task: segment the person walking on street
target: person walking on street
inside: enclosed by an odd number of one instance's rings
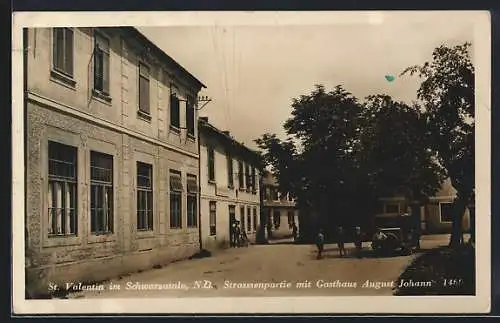
[[[318,233],[316,238],[317,254],[317,259],[321,259],[323,250],[324,248],[324,243],[325,237],[324,233],[322,229],[320,229]]]
[[[339,252],[340,257],[342,257],[346,255],[345,246],[345,239],[343,229],[340,225],[340,227],[338,227],[338,234],[337,241]]]

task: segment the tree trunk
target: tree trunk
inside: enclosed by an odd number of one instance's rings
[[[413,226],[415,238],[417,243],[416,248],[420,249],[421,226],[420,209],[421,204],[412,204],[411,207],[412,226]]]
[[[469,208],[469,214],[470,232],[470,242],[475,243],[475,231],[476,233],[475,226],[475,205],[471,205]]]
[[[453,216],[452,229],[449,246],[454,248],[459,246],[463,241],[463,232],[462,223],[463,217],[467,204],[463,197],[459,194],[455,199],[453,204]]]

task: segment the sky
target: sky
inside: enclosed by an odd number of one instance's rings
[[[471,24],[457,19],[426,19],[412,20],[407,16],[393,14],[391,19],[384,19],[383,23],[373,24],[364,23],[315,25],[227,25],[148,27],[137,27],[141,32],[207,86],[200,94],[209,96],[213,100],[200,111],[200,116],[207,116],[212,124],[222,130],[229,130],[235,139],[252,148],[256,148],[254,140],[264,133],[275,133],[285,139],[283,124],[290,116],[292,99],[311,92],[316,84],[324,84],[328,90],[339,84],[360,99],[372,94],[387,94],[398,100],[409,102],[416,99],[416,91],[419,85],[419,78],[398,76],[406,67],[423,63],[431,59],[433,49],[441,44],[454,45],[473,40],[473,29]],[[390,83],[385,79],[385,75],[393,75],[397,78]]]

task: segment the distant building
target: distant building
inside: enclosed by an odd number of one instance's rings
[[[154,265],[187,257],[199,250],[198,195],[198,169],[197,96],[203,84],[134,28],[127,27],[97,28],[38,28],[25,30],[26,110],[27,145],[26,150],[26,266],[28,290],[46,292],[48,281],[56,283],[103,280],[127,272],[150,268]]]
[[[200,160],[201,212],[202,248],[210,250],[228,247],[230,242],[231,234],[231,226],[234,221],[239,221],[241,229],[245,231],[250,241],[255,242],[257,232],[260,225],[260,189],[259,185],[260,173],[259,169],[260,161],[260,155],[235,140],[228,132],[219,130],[208,122],[208,118],[200,118],[199,122],[200,144]]]
[[[439,191],[432,197],[430,197],[428,203],[420,207],[420,220],[422,232],[431,234],[436,233],[451,233],[453,212],[452,208],[453,202],[456,196],[456,191],[453,187],[450,180],[448,179],[443,184]],[[380,208],[377,214],[380,215],[400,214],[411,211],[408,208],[407,202],[403,196],[397,196],[382,198],[380,200]],[[466,231],[470,229],[470,218],[468,209],[466,209],[463,219],[462,226],[463,230]]]
[[[271,239],[278,238],[283,238],[292,236],[292,224],[294,223],[299,228],[299,211],[297,210],[295,201],[289,194],[283,195],[279,192],[279,188],[275,178],[272,173],[266,172],[263,177],[263,203],[264,213],[266,217],[268,226],[271,228],[271,236],[267,237]]]

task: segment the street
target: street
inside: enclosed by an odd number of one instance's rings
[[[390,283],[396,280],[405,267],[417,254],[411,256],[375,257],[370,253],[368,242],[363,245],[365,258],[358,259],[354,255],[354,247],[351,243],[346,245],[348,256],[340,259],[336,245],[330,244],[326,245],[323,259],[317,260],[315,245],[295,245],[285,241],[267,245],[252,245],[246,248],[228,249],[206,258],[181,261],[158,268],[118,278],[101,284],[104,291],[87,290],[69,294],[69,298],[80,298],[169,297],[188,297],[275,296],[319,296],[392,295],[392,287]],[[424,251],[447,244],[449,235],[422,236],[421,246]]]

